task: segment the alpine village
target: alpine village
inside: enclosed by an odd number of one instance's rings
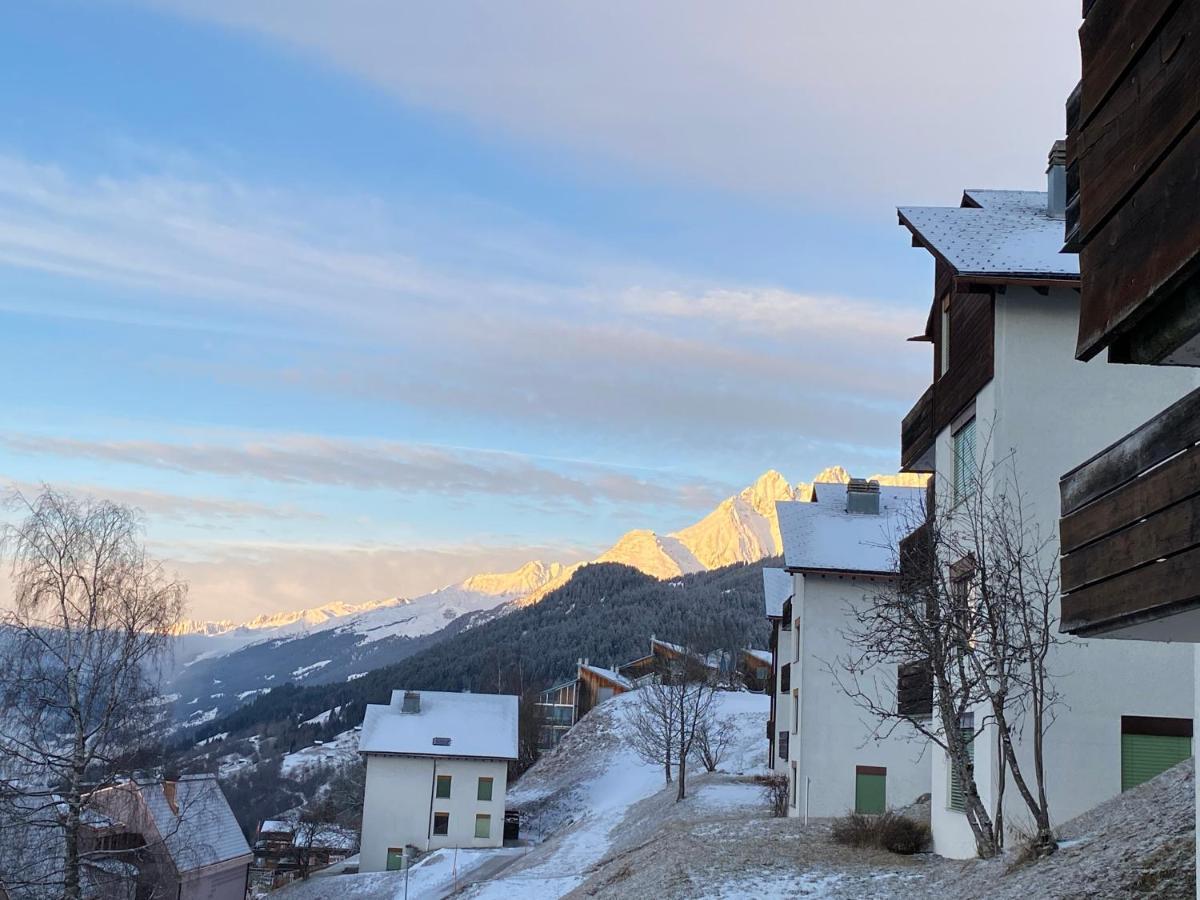
[[[904,325],[927,350],[928,384],[902,419],[882,423],[897,436],[895,473],[850,472],[836,464],[794,485],[774,469],[679,532],[630,531],[601,556],[478,576],[419,597],[313,608],[241,622],[185,619],[185,586],[145,551],[138,516],[121,497],[93,499],[48,484],[23,488],[3,545],[13,593],[3,630],[0,814],[0,897],[212,900],[342,898],[1049,898],[1198,897],[1193,726],[1200,711],[1200,198],[1200,0],[1083,0],[1080,82],[1062,101],[1064,133],[1045,135],[1045,190],[963,188],[956,206],[899,206],[892,235],[929,263],[928,314]]]

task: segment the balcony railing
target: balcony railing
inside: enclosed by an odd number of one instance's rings
[[[901,427],[901,470],[911,472],[932,472],[934,468],[934,442],[936,435],[934,427],[934,386],[930,385],[903,420]]]
[[[1060,522],[1062,597],[1061,630],[1081,636],[1146,637],[1149,623],[1200,609],[1200,393],[1198,389],[1061,478],[1060,486],[1062,518]],[[1173,628],[1170,640],[1194,640],[1189,629]]]

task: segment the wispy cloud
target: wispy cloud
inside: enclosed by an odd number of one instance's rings
[[[655,505],[704,508],[729,492],[729,486],[695,479],[678,479],[663,475],[652,479],[584,462],[552,465],[518,454],[431,446],[388,441],[359,441],[304,435],[277,435],[268,440],[231,444],[203,444],[145,440],[88,440],[41,435],[0,435],[0,445],[16,453],[104,462],[177,472],[280,483],[433,494],[460,498],[470,496],[504,496],[540,503]],[[169,506],[169,498],[143,496],[161,508]]]
[[[660,0],[651,7],[633,0],[617,0],[584,9],[548,0],[511,5],[475,2],[412,4],[367,0],[332,5],[316,0],[146,0],[152,4],[267,36],[382,86],[406,103],[461,116],[485,129],[611,161],[618,160],[662,177],[694,180],[735,190],[815,196],[842,207],[942,196],[985,175],[1001,187],[1035,184],[1049,144],[1063,129],[1063,103],[1078,77],[1078,4],[1023,0],[983,3],[935,0],[919,5],[858,0],[817,5],[775,0],[738,5],[716,0]],[[980,65],[983,49],[1020,48],[1009,64]]]

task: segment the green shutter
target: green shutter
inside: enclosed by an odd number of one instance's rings
[[[491,801],[493,792],[493,779],[490,777],[480,777],[478,781],[477,796],[477,801]]]
[[[1122,734],[1121,749],[1122,753],[1121,768],[1122,791],[1128,790],[1156,776],[1192,755],[1192,741],[1190,737],[1140,734]]]
[[[447,775],[438,775],[436,783],[436,797],[442,799],[451,798],[451,776]]]
[[[855,812],[862,814],[882,814],[886,808],[886,774],[865,773],[860,771],[856,773]]]
[[[959,773],[952,763],[950,770],[949,800],[948,807],[953,810],[960,811],[965,811],[965,790]],[[974,729],[973,725],[969,727],[963,726],[962,731],[963,737],[967,744],[967,754],[972,763],[974,762]]]
[[[404,852],[403,848],[389,848],[387,852],[386,867],[386,871],[397,871],[403,869],[404,865]]]
[[[490,838],[490,826],[491,816],[486,814],[477,814],[475,821],[475,837],[485,839]]]

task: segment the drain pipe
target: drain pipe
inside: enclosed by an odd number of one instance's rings
[[[433,763],[433,774],[431,783],[431,787],[429,809],[427,823],[427,830],[426,853],[430,850],[432,831],[432,821],[434,803],[437,780],[437,760],[435,756]]]

